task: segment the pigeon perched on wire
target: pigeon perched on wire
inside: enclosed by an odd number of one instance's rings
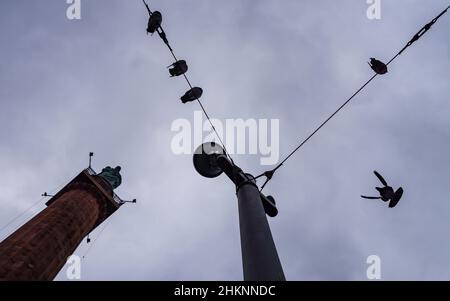
[[[202,88],[198,87],[193,87],[193,88],[189,90],[181,97],[181,101],[184,103],[190,102],[199,99],[202,95],[203,91]]]
[[[381,75],[386,74],[388,71],[387,65],[384,63],[374,58],[371,58],[369,64],[373,71],[374,70],[377,74]]]
[[[171,76],[172,77],[179,76],[184,74],[188,71],[188,67],[186,61],[184,60],[179,60],[166,68],[169,68],[169,72]]]

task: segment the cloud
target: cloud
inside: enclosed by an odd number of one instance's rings
[[[170,79],[165,67],[173,61],[158,37],[145,35],[146,12],[140,1],[82,1],[82,20],[70,21],[65,18],[66,2],[30,3],[23,1],[4,1],[0,6],[0,32],[5,41],[0,47],[3,66],[0,70],[0,153],[2,190],[0,220],[2,225],[39,199],[40,194],[71,178],[87,165],[87,152],[95,151],[94,167],[98,170],[107,165],[122,165],[123,183],[116,192],[125,199],[138,198],[138,205],[123,207],[115,214],[84,260],[82,278],[88,280],[234,280],[242,277],[237,209],[234,187],[224,177],[205,180],[194,171],[191,156],[174,156],[170,150],[172,120],[179,118],[192,119],[195,103],[182,105],[178,99],[187,89],[182,79]],[[449,117],[449,18],[447,14],[418,42],[391,65],[388,75],[378,78],[280,170],[266,189],[276,198],[280,214],[270,222],[287,278],[291,280],[365,280],[367,256],[374,254],[381,256],[383,279],[439,280],[450,279],[450,245],[445,238],[449,223],[446,214],[450,209],[448,195],[450,136]],[[178,56],[187,60],[192,83],[204,87],[204,104],[213,118],[280,118],[280,152],[285,155],[372,75],[366,61],[373,55],[387,62],[417,30],[448,5],[445,1],[435,0],[424,9],[419,1],[382,1],[382,20],[368,21],[365,1],[286,1],[262,0],[206,1],[152,1],[152,6],[163,13],[165,30]],[[378,169],[393,185],[405,187],[405,197],[396,209],[388,209],[380,202],[359,199],[361,193],[373,194],[377,181],[371,172]],[[246,170],[255,174],[264,170],[257,156],[242,156],[235,159]],[[81,255],[88,249],[84,241],[75,253]],[[24,216],[10,230],[27,220]],[[56,279],[65,279],[63,270]],[[92,233],[95,239],[101,228]]]

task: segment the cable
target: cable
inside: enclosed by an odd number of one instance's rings
[[[11,220],[5,225],[1,228],[0,229],[0,233],[17,220],[30,210],[42,202],[45,198],[46,197],[43,197],[38,200],[38,201],[34,203],[29,207],[21,213],[19,214]]]
[[[229,154],[224,143],[223,142],[215,127],[212,122],[210,117],[201,101],[199,100],[201,99],[197,98],[196,99],[201,108],[211,127],[215,133],[215,134],[222,145],[224,149],[224,151],[227,156],[233,164],[234,165],[233,159],[232,158]],[[191,83],[186,74],[183,74],[183,76],[190,88],[192,89],[193,87]],[[169,49],[171,53],[175,60],[175,61],[179,61],[178,60],[171,47],[169,47]]]
[[[266,180],[262,186],[261,191],[272,178],[275,172],[290,158],[311,138],[327,123],[355,97],[360,92],[379,74],[376,73],[360,88],[348,99],[332,114],[321,124],[305,139],[290,153],[273,169],[269,171],[267,171],[256,177],[257,179],[265,175]],[[421,38],[436,22],[442,15],[446,13],[450,6],[449,6],[430,22],[423,27],[420,31],[416,33],[410,41],[385,65],[387,66],[393,62],[397,58],[409,47],[415,42]]]
[[[234,162],[226,147],[212,122],[210,117],[205,108],[203,104],[198,97],[196,99],[208,121],[216,136],[222,145],[225,154],[230,160],[234,166]],[[161,24],[158,29],[157,32],[168,48],[176,62],[177,61],[178,61],[177,57],[174,52],[167,39],[165,32],[162,27]],[[189,86],[191,90],[193,87],[191,83],[186,74],[182,75]],[[144,3],[150,16],[153,14],[145,0],[143,0]]]
[[[334,112],[323,122],[305,139],[273,169],[265,172],[255,178],[255,180],[265,175],[266,180],[262,186],[261,191],[272,178],[275,172],[304,145],[325,125],[339,112],[356,96],[379,74],[376,73],[364,84]],[[387,66],[391,63],[409,47],[423,36],[437,21],[440,17],[446,13],[450,6],[449,6],[430,22],[420,29],[406,45],[385,65]],[[202,110],[223,147],[225,153],[233,164],[233,161],[226,148],[211,120],[205,108],[200,100],[196,98]],[[178,60],[173,50],[168,41],[165,33],[161,25],[156,30],[169,49],[176,62]],[[186,74],[182,74],[191,89],[193,88]],[[153,14],[145,1],[143,0],[150,16]]]
[[[111,219],[111,216],[110,218],[106,220],[103,226],[95,240],[92,241],[82,257],[82,259],[86,259],[85,258],[88,254],[92,248],[95,243],[100,237],[109,224]]]
[[[332,114],[321,124],[305,139],[280,163],[272,170],[263,174],[258,176],[257,178],[261,177],[262,176],[266,176],[267,179],[265,183],[261,186],[261,192],[262,190],[271,178],[276,171],[292,156],[311,138],[327,123],[354,98],[357,94],[365,88],[378,74],[375,74],[360,88],[347,100]]]
[[[42,197],[25,210],[20,213],[1,228],[0,229],[0,233],[2,232],[26,213],[33,208],[39,204],[45,199],[46,199],[44,195],[43,197]],[[52,194],[57,191],[64,186],[67,181],[65,181],[54,189],[52,190],[50,190]]]

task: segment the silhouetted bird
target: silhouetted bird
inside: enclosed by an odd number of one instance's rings
[[[181,101],[184,103],[193,101],[200,98],[203,92],[202,88],[196,87],[194,87],[188,91],[181,97]]]
[[[382,75],[387,73],[388,72],[387,65],[380,61],[372,57],[369,64],[374,71],[378,74]]]
[[[146,0],[143,0],[143,2],[146,7],[149,14],[149,19],[147,29],[147,34],[149,33],[154,34],[154,32],[157,32],[160,37],[172,52],[173,52],[173,50],[170,45],[166,35],[164,31],[161,26],[162,22],[162,14],[158,11],[156,11],[152,13],[149,7],[145,1]]]
[[[395,193],[392,187],[387,185],[387,183],[381,175],[376,171],[374,171],[374,173],[384,186],[385,187],[376,187],[376,188],[380,194],[380,197],[376,197],[362,196],[360,197],[367,199],[380,199],[385,202],[390,201],[389,206],[391,208],[395,207],[399,201],[402,196],[403,192],[403,190],[401,186]]]
[[[162,15],[159,11],[155,11],[150,15],[147,28],[147,32],[152,34],[161,26],[162,20]]]
[[[180,60],[176,62],[169,66],[168,65],[170,75],[173,77],[182,75],[186,73],[188,69],[188,67],[185,60]]]

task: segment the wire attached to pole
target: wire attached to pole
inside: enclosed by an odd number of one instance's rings
[[[202,110],[210,125],[216,136],[220,142],[224,150],[225,154],[230,160],[233,164],[234,166],[234,162],[231,156],[227,150],[225,145],[222,140],[217,130],[213,124],[210,117],[205,108],[203,104],[198,97],[194,98],[196,99]],[[173,48],[171,47],[164,31],[161,25],[158,26],[157,32],[168,48],[176,62],[178,59],[174,52]],[[194,87],[192,85],[186,74],[182,74],[185,80],[191,89]],[[144,3],[150,16],[153,14],[145,0],[143,0]]]
[[[88,243],[89,243],[89,247],[88,248],[82,256],[83,261],[88,254],[92,248],[93,246],[101,236],[105,229],[106,229],[110,222],[110,219],[107,219],[105,222],[105,223],[96,238],[92,241],[91,241],[90,237]],[[89,238],[89,233],[88,236]]]
[[[12,219],[1,228],[0,229],[0,233],[7,228],[21,217],[23,216],[30,210],[42,202],[46,197],[44,196],[42,196],[39,200],[34,203],[29,207],[23,211],[15,217]]]
[[[10,220],[7,224],[3,225],[0,229],[0,233],[1,233],[21,217],[23,216],[32,209],[38,205],[42,203],[42,201],[46,199],[48,197],[53,197],[55,193],[59,191],[65,184],[68,181],[66,181],[55,187],[57,188],[52,189],[50,194],[46,192],[44,192],[41,196],[41,198],[24,210],[16,216]]]
[[[355,97],[358,94],[379,74],[375,73],[372,77],[347,100],[333,113],[322,123],[305,139],[290,153],[273,169],[265,172],[255,178],[256,179],[265,176],[266,179],[261,188],[261,192],[263,189],[272,178],[275,172],[305,144],[327,123]],[[415,42],[421,38],[437,21],[440,17],[446,13],[450,7],[449,5],[448,7],[430,22],[423,27],[420,31],[416,33],[410,41],[385,65],[387,66],[391,63],[397,58],[408,48]]]

